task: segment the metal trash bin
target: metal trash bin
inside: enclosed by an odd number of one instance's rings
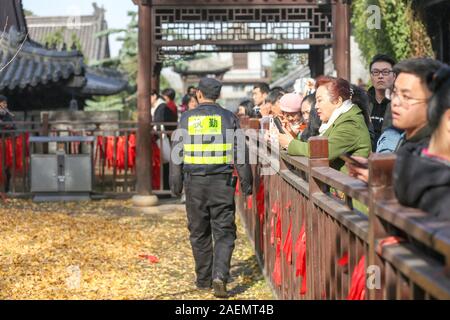
[[[50,201],[86,201],[91,199],[90,197],[93,190],[94,173],[93,168],[93,148],[80,148],[86,153],[78,154],[67,154],[66,149],[67,143],[88,143],[92,145],[96,137],[68,136],[66,137],[30,137],[30,144],[43,143],[45,144],[55,142],[60,145],[64,144],[64,148],[57,148],[56,154],[31,154],[31,191],[33,195],[33,201],[39,202]]]

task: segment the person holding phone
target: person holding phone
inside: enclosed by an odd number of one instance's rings
[[[398,64],[394,66],[394,71],[397,75],[395,80],[394,87],[391,97],[393,125],[397,128],[404,131],[398,144],[394,151],[396,154],[404,147],[420,145],[428,145],[430,140],[432,131],[428,123],[427,115],[428,103],[433,93],[427,85],[427,77],[436,72],[444,65],[440,62],[430,58],[414,58],[399,62]],[[369,170],[357,167],[347,164],[350,175],[358,179],[367,183],[369,180]],[[357,162],[368,163],[367,157],[356,157]]]
[[[283,132],[289,134],[294,138],[297,138],[305,128],[304,122],[302,120],[301,108],[302,104],[302,97],[298,94],[294,93],[290,93],[284,95],[280,100],[281,115],[279,118],[281,122],[283,128]]]
[[[328,137],[330,166],[337,170],[347,173],[345,165],[345,161],[340,158],[342,154],[347,153],[354,156],[368,157],[372,149],[369,131],[370,121],[367,110],[358,106],[352,102],[353,92],[349,83],[346,79],[323,76],[318,79],[316,85],[316,109],[322,123],[319,132],[320,136]],[[308,143],[295,139],[288,135],[279,134],[279,139],[281,146],[288,149],[289,154],[295,156],[309,156],[309,148]]]

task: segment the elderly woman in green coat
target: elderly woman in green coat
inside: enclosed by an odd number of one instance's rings
[[[317,113],[323,123],[319,131],[321,136],[328,137],[330,166],[342,172],[346,172],[345,162],[339,158],[343,153],[348,153],[354,156],[368,157],[371,151],[371,141],[368,127],[370,124],[367,114],[365,115],[363,110],[352,102],[352,90],[349,82],[341,78],[326,77],[322,77],[317,80],[316,87],[316,105]],[[281,147],[287,149],[289,155],[296,156],[309,156],[309,150],[308,143],[294,139],[288,135],[284,135],[280,134],[279,139]]]

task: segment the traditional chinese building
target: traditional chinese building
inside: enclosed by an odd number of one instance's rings
[[[70,16],[25,16],[30,37],[34,40],[45,45],[48,34],[61,33],[64,43],[71,43],[72,39],[77,39],[80,43],[81,49],[85,58],[90,62],[99,61],[105,59],[110,58],[110,49],[108,36],[98,36],[99,33],[108,29],[107,23],[105,19],[105,9],[98,7],[96,3],[92,3],[94,11],[92,15]]]
[[[83,109],[85,101],[95,96],[111,95],[121,92],[127,87],[128,83],[121,73],[109,69],[89,68],[84,61],[84,55],[77,50],[65,46],[62,50],[50,49],[35,41],[30,33],[24,14],[21,0],[5,0],[0,2],[0,25],[3,32],[0,38],[0,93],[8,97],[11,110],[16,111],[45,110]]]

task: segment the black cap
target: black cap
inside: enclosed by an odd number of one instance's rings
[[[201,79],[199,83],[198,90],[202,92],[205,98],[215,100],[219,98],[220,96],[222,85],[218,80],[212,78],[208,78],[206,77]]]

